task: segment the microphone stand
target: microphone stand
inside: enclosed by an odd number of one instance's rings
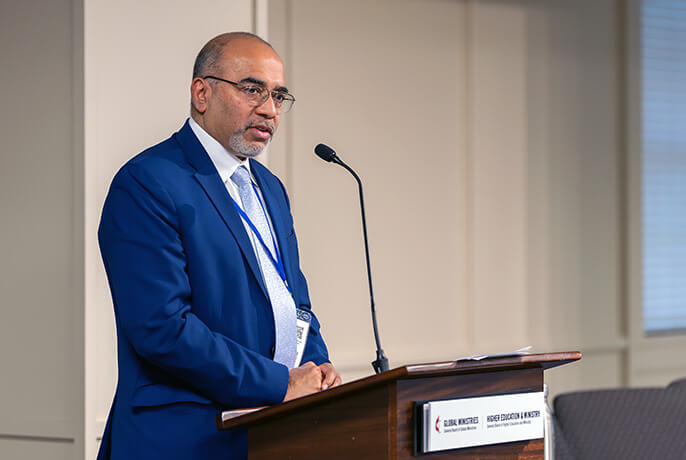
[[[389,362],[381,346],[377,322],[371,272],[366,220],[362,183],[358,175],[336,155],[334,154],[330,160],[338,164],[347,170],[355,179],[358,185],[362,222],[366,261],[369,291],[371,306],[371,310],[374,336],[376,344],[376,360],[371,363],[373,368],[377,374],[389,370]]]

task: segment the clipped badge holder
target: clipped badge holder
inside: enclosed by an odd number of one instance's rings
[[[296,308],[297,318],[297,323],[296,327],[297,339],[297,343],[295,367],[299,367],[302,363],[301,363],[307,341],[312,318],[312,313],[303,308]]]

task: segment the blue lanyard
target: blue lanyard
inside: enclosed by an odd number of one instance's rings
[[[274,254],[265,242],[254,224],[245,212],[231,196],[235,208],[248,225],[263,247],[290,293],[291,290],[287,280],[283,263],[278,251],[275,239],[270,227],[266,211],[259,194],[254,184],[251,184],[255,194],[265,216],[274,248]]]

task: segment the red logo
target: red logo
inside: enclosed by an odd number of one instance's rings
[[[436,432],[441,433],[440,426],[440,416],[439,416],[436,418],[435,427]]]

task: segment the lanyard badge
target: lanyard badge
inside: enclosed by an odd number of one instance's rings
[[[312,318],[312,313],[303,308],[297,308],[296,312],[297,314],[297,343],[295,367],[301,366],[301,361],[303,356],[308,336]]]

